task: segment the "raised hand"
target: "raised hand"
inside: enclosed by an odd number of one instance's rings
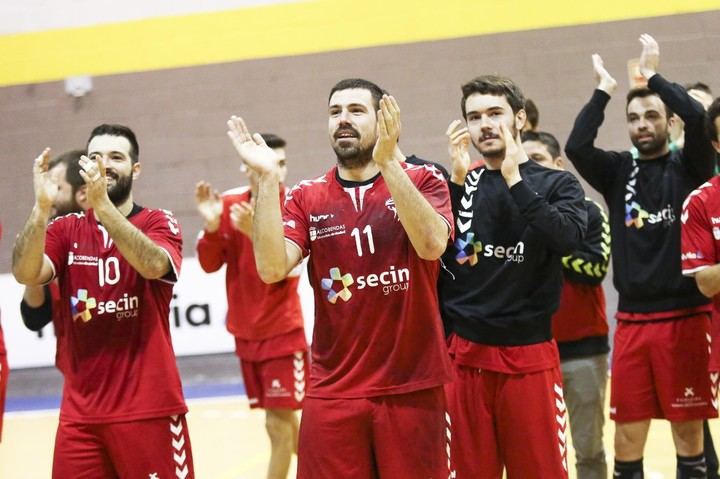
[[[448,152],[451,162],[451,182],[458,184],[463,184],[471,162],[469,153],[470,135],[468,129],[461,120],[453,120],[445,131],[448,138]]]
[[[205,230],[210,233],[217,231],[219,227],[223,208],[223,204],[219,194],[216,190],[212,190],[211,185],[205,181],[197,182],[195,189],[195,201],[198,212],[205,222]]]
[[[395,160],[395,152],[401,128],[400,113],[400,109],[394,97],[384,94],[379,103],[380,108],[377,115],[378,133],[378,138],[373,151],[373,160],[380,166],[387,164]]]
[[[609,73],[604,66],[604,62],[599,54],[593,54],[592,59],[594,74],[596,80],[598,84],[597,89],[602,90],[611,96],[617,87],[617,82]]]
[[[251,135],[243,119],[233,115],[227,123],[228,129],[227,134],[244,164],[249,168],[253,170],[260,175],[271,173],[279,173],[279,160],[277,155],[272,149],[268,147],[260,134],[256,133]]]
[[[79,161],[81,167],[80,174],[87,186],[86,192],[89,205],[93,208],[97,208],[105,201],[109,202],[107,187],[106,170],[103,161],[96,161],[90,160],[87,156],[82,155]]]
[[[648,34],[642,34],[639,39],[643,47],[639,63],[639,68],[640,72],[648,81],[653,75],[657,73],[657,69],[659,65],[659,46],[656,40]]]
[[[251,237],[252,231],[254,208],[252,204],[248,202],[242,202],[231,205],[230,214],[231,223],[234,228],[248,236]]]
[[[506,182],[510,187],[522,180],[519,171],[519,165],[523,160],[523,150],[518,136],[514,136],[505,123],[500,122],[500,129],[501,137],[505,145],[505,157],[501,165],[501,172]]]
[[[35,199],[37,205],[44,210],[49,211],[57,197],[58,193],[58,184],[49,175],[50,148],[45,148],[41,154],[34,160],[33,169],[33,180]]]

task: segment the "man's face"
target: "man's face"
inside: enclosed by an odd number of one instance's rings
[[[341,166],[348,168],[352,168],[364,166],[372,160],[372,154],[377,138],[377,116],[370,91],[365,89],[347,89],[334,92],[329,101],[329,111],[328,128],[331,144]]]
[[[524,141],[522,145],[529,159],[547,168],[562,170],[562,159],[559,157],[554,159],[553,157],[544,143],[537,141]]]
[[[131,192],[133,179],[140,171],[139,163],[133,164],[130,156],[131,146],[129,141],[125,137],[110,135],[100,135],[92,138],[88,146],[88,157],[94,161],[102,161],[106,169],[108,196],[114,205],[118,205],[127,200]]]
[[[487,94],[476,93],[469,96],[466,100],[466,120],[473,145],[485,158],[495,158],[504,156],[505,148],[505,143],[501,136],[501,124],[505,124],[514,137],[518,135],[518,123],[524,124],[524,111],[518,115],[514,114],[510,105],[505,97]]]
[[[657,94],[644,97],[637,97],[631,100],[627,107],[627,121],[630,139],[639,152],[647,156],[660,155],[668,145],[669,125],[664,104]]]
[[[72,190],[72,185],[66,179],[67,166],[63,163],[59,163],[49,170],[49,174],[51,178],[58,186],[58,194],[52,206],[51,216],[54,217],[64,216],[70,213],[81,211],[81,208],[77,202]]]

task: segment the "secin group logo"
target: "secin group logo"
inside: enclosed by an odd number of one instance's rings
[[[352,275],[348,273],[343,275],[338,267],[334,267],[329,270],[330,278],[321,278],[321,285],[322,289],[328,291],[327,299],[331,304],[335,304],[339,298],[346,302],[353,296],[349,288],[354,282]],[[340,282],[341,289],[339,291],[335,291],[334,284],[337,280]]]
[[[96,307],[97,305],[95,298],[88,298],[88,291],[85,289],[79,289],[77,293],[77,297],[71,295],[71,308],[74,321],[80,319],[84,322],[88,322],[92,317],[90,310]]]

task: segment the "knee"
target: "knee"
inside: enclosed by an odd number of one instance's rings
[[[269,437],[273,444],[286,444],[292,447],[293,441],[293,437],[294,431],[292,418],[287,414],[281,414],[271,411],[267,411],[265,426]]]

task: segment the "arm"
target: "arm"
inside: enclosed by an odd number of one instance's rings
[[[657,93],[665,104],[683,120],[685,137],[682,157],[688,171],[699,184],[713,176],[715,164],[715,153],[710,142],[707,137],[704,126],[705,111],[702,105],[691,97],[682,86],[668,81],[656,72],[659,64],[659,47],[656,41],[650,35],[644,34],[640,38],[643,48],[639,65],[641,74],[648,79],[648,87]]]
[[[575,282],[593,285],[600,284],[606,275],[609,266],[610,254],[610,229],[607,216],[600,206],[594,202],[586,199],[588,215],[588,224],[587,233],[579,248],[569,255],[562,258],[562,262],[566,278]]]
[[[226,242],[220,230],[223,208],[223,202],[217,191],[212,191],[210,185],[205,182],[200,182],[196,185],[195,194],[195,200],[197,209],[201,217],[205,221],[205,225],[198,238],[196,245],[196,250],[199,262],[203,270],[208,273],[216,271],[226,262]]]
[[[601,57],[595,53],[592,58],[595,75],[598,85],[590,100],[583,108],[578,115],[566,144],[565,151],[569,159],[583,178],[594,188],[604,195],[611,183],[613,178],[617,173],[620,156],[616,153],[610,152],[597,148],[594,144],[598,131],[604,120],[604,110],[617,85],[617,83],[604,67]]]
[[[401,163],[393,154],[395,150],[400,130],[399,107],[393,97],[385,95],[381,100],[378,115],[379,136],[373,154],[373,158],[380,170],[387,185],[396,207],[398,217],[410,241],[420,258],[427,260],[437,260],[445,250],[450,232],[448,226],[443,219],[417,189],[403,169]]]
[[[683,275],[694,277],[699,291],[708,298],[720,293],[720,267],[715,248],[715,240],[713,232],[713,225],[710,219],[711,215],[705,209],[703,190],[707,188],[714,188],[711,183],[706,183],[689,194],[684,203],[681,218],[681,266]]]
[[[267,146],[259,133],[251,136],[242,118],[232,117],[228,124],[228,134],[236,150],[247,167],[256,172],[258,176],[258,186],[252,230],[252,238],[256,264],[259,276],[265,283],[273,283],[283,280],[302,258],[302,253],[296,246],[285,241],[281,212],[279,182],[280,174],[277,155]]]
[[[24,295],[20,305],[21,317],[26,328],[33,331],[39,331],[46,325],[52,321],[52,304],[51,295],[49,291],[49,286],[32,286],[26,287]]]
[[[105,168],[102,161],[96,162],[82,156],[80,162],[82,169],[80,173],[87,186],[87,195],[89,204],[93,209],[98,220],[107,231],[125,260],[145,279],[158,279],[163,277],[173,270],[168,254],[131,223],[127,219],[110,200],[107,193],[107,186]]]
[[[52,279],[54,273],[51,263],[44,255],[46,233],[52,205],[57,195],[58,187],[49,176],[48,167],[50,156],[50,149],[46,148],[41,155],[36,158],[33,167],[33,178],[35,198],[35,204],[30,216],[16,240],[13,248],[12,261],[12,271],[15,278],[19,283],[27,285],[38,285],[46,283]]]
[[[710,298],[720,293],[720,264],[717,264],[701,270],[695,273],[695,278],[698,288],[703,295]]]

